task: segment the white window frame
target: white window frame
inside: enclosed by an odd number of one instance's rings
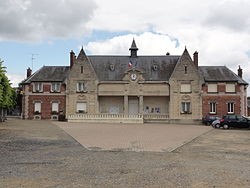
[[[78,82],[77,85],[77,92],[86,92],[86,87],[84,82]]]
[[[181,113],[188,114],[192,113],[191,112],[191,102],[181,102]]]
[[[41,102],[39,102],[35,101],[34,104],[34,112],[38,112],[41,113]]]
[[[51,108],[52,112],[59,112],[59,103],[57,102],[52,102]]]
[[[61,84],[62,83],[56,82],[52,82],[51,85],[51,92],[60,92]]]
[[[33,92],[42,92],[43,90],[43,84],[39,82],[35,82],[37,83],[33,83]]]
[[[226,93],[235,93],[236,91],[236,89],[235,84],[231,83],[227,83],[226,86]]]
[[[217,103],[215,102],[211,102],[209,103],[210,109],[210,114],[216,114],[217,110]]]
[[[192,89],[191,88],[191,84],[189,83],[182,83],[181,86],[181,93],[191,93]]]
[[[235,103],[233,102],[228,102],[227,104],[227,108],[228,114],[234,114]]]
[[[218,92],[218,88],[217,84],[208,84],[208,93],[217,93]]]
[[[76,105],[76,113],[86,113],[87,111],[87,103],[85,102],[77,102]]]

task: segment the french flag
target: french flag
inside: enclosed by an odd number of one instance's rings
[[[132,62],[130,61],[129,60],[128,67],[132,67]]]

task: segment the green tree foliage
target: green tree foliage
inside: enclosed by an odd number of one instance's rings
[[[13,107],[16,103],[16,93],[13,88],[12,88],[8,79],[6,75],[5,76],[6,71],[6,67],[3,67],[3,62],[0,58],[0,108],[8,109],[9,108]]]

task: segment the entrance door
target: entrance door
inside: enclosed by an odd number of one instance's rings
[[[129,97],[129,114],[138,114],[139,112],[139,101],[138,97]]]

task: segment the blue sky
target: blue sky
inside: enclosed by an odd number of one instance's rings
[[[33,71],[35,71],[44,65],[69,65],[69,51],[74,50],[77,55],[82,45],[87,54],[127,54],[133,38],[135,38],[139,50],[138,55],[165,55],[167,51],[174,55],[181,55],[186,45],[191,57],[195,50],[199,52],[199,65],[225,65],[236,73],[239,64],[243,69],[243,76],[246,81],[250,82],[250,71],[248,67],[250,66],[250,42],[250,18],[249,14],[250,4],[249,0],[203,0],[205,1],[193,0],[186,1],[178,0],[157,0],[153,1],[145,0],[140,0],[136,1],[130,0],[104,0],[45,0],[41,1],[37,0],[6,0],[0,2],[0,58],[5,61],[4,66],[7,66],[7,75],[15,87],[25,76],[27,67],[32,67],[31,58],[33,54],[39,54],[34,56]]]

